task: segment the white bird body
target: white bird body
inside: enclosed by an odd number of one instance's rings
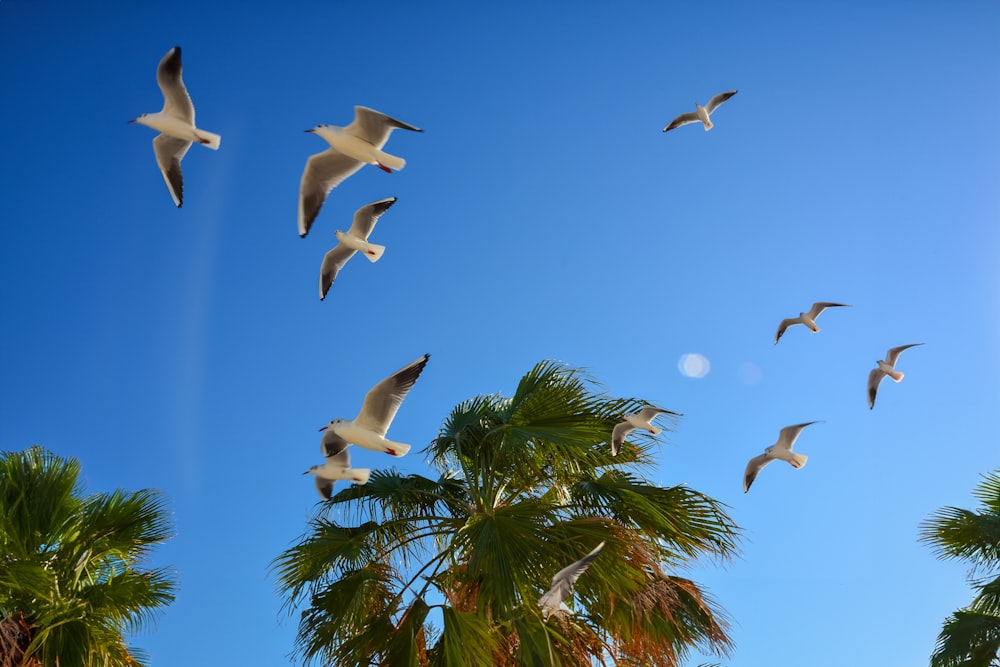
[[[348,449],[348,443],[331,431],[326,432],[321,442],[321,451],[326,457],[326,461],[323,465],[310,467],[304,474],[314,474],[317,491],[324,500],[330,499],[335,481],[352,481],[358,484],[366,484],[370,477],[370,469],[352,469],[350,463],[350,455]]]
[[[221,141],[220,135],[200,129],[195,126],[195,109],[182,79],[181,49],[176,45],[165,54],[157,67],[157,82],[165,101],[160,112],[143,114],[129,122],[147,126],[161,133],[153,139],[154,155],[169,192],[177,208],[183,204],[183,178],[180,164],[192,143],[196,142],[217,151]]]
[[[761,470],[774,460],[782,460],[788,462],[793,468],[798,469],[804,467],[808,459],[806,455],[793,452],[792,448],[802,430],[809,425],[820,422],[812,421],[782,428],[775,444],[766,448],[762,454],[749,460],[744,475],[744,492],[747,492]]]
[[[876,360],[876,367],[870,371],[868,379],[867,390],[869,408],[873,409],[879,385],[884,377],[888,376],[898,383],[905,377],[903,373],[895,370],[895,366],[902,351],[912,347],[923,345],[922,343],[899,346],[889,349],[884,360]]]
[[[334,234],[340,243],[353,250],[362,252],[367,259],[374,263],[384,254],[385,246],[376,244],[369,243],[365,240],[353,234],[349,231],[345,233],[337,229]]]
[[[723,103],[737,93],[737,90],[729,91],[713,96],[705,106],[695,103],[696,111],[685,113],[678,116],[665,127],[662,132],[667,132],[678,127],[692,123],[701,122],[706,132],[715,126],[710,119],[710,115]]]
[[[603,541],[584,557],[559,571],[553,578],[551,588],[538,600],[538,605],[541,609],[543,618],[547,619],[551,614],[561,612],[572,612],[564,602],[572,593],[575,583],[605,546]]]
[[[405,165],[404,159],[384,152],[368,141],[348,131],[343,127],[328,125],[321,125],[309,131],[314,133],[323,138],[330,144],[331,148],[357,161],[380,167],[387,171],[402,169]]]
[[[683,416],[673,411],[652,406],[648,406],[636,413],[624,415],[624,420],[615,426],[612,432],[612,456],[617,455],[627,435],[637,428],[645,430],[654,435],[658,434],[663,430],[651,424],[654,418],[661,414],[667,414],[678,416]]]
[[[389,440],[384,437],[403,400],[422,372],[430,355],[426,354],[375,385],[367,394],[358,416],[353,420],[336,418],[320,431],[329,431],[324,438],[326,451],[345,449],[347,443],[354,444],[367,449],[384,452],[397,457],[403,456],[411,449],[410,445]]]
[[[811,333],[816,333],[820,331],[820,327],[816,324],[816,320],[822,312],[828,308],[837,307],[850,307],[850,304],[846,304],[831,302],[814,302],[808,312],[800,312],[798,317],[794,318],[787,318],[782,320],[775,335],[774,344],[777,344],[780,339],[784,334],[788,327],[799,324],[803,324],[813,332]]]

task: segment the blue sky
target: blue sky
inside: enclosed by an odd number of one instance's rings
[[[181,585],[177,601],[136,641],[157,664],[287,664],[296,623],[280,613],[266,565],[300,535],[318,497],[302,470],[320,462],[318,428],[334,417],[354,417],[370,385],[428,351],[432,358],[389,431],[415,449],[402,460],[359,450],[354,465],[428,472],[420,452],[455,404],[479,393],[512,392],[518,378],[540,359],[557,359],[589,370],[612,394],[642,397],[686,415],[664,444],[656,482],[688,484],[727,503],[745,533],[742,560],[692,569],[734,618],[732,666],[925,664],[945,615],[971,599],[961,564],[939,562],[917,539],[919,523],[940,505],[970,505],[979,474],[999,466],[994,423],[1000,390],[1000,270],[998,89],[1000,6],[996,2],[693,3],[576,3],[570,11],[550,4],[246,3],[238,10],[195,3],[51,3],[8,0],[0,3],[0,125],[6,128],[0,172],[0,292],[4,312],[0,356],[0,450],[38,445],[81,459],[89,489],[159,487],[170,497],[178,533],[156,559],[177,569]],[[320,123],[347,124],[355,104],[369,106],[425,129],[425,134],[395,132],[385,148],[408,163],[392,176],[367,166],[333,191],[306,240],[296,236],[297,189],[306,159],[327,145],[304,130]],[[184,77],[201,127],[224,137],[218,153],[194,145],[184,160],[185,207],[174,208],[151,154],[152,130],[125,122],[162,106],[154,70],[174,44],[183,48]],[[391,195],[399,198],[370,238],[388,248],[378,265],[352,259],[321,304],[315,290],[321,259],[359,206]],[[789,424],[817,419],[795,446],[811,458],[802,471],[774,463],[742,494],[742,468]],[[867,373],[890,346],[925,342],[901,356],[902,384],[883,383],[874,412],[864,403]],[[711,133],[695,125],[661,133],[671,118],[729,88],[740,92],[716,112]],[[817,336],[797,326],[772,346],[776,325],[821,299],[854,304],[823,314]],[[682,376],[677,361],[688,352],[706,356],[712,370],[701,380]]]

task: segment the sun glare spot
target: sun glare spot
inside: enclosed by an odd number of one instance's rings
[[[696,353],[689,353],[681,356],[678,364],[678,368],[682,375],[693,378],[703,378],[710,372],[711,366],[709,360],[703,355]]]

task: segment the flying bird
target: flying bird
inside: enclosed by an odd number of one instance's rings
[[[354,482],[362,485],[368,482],[370,475],[370,469],[351,469],[350,464],[350,455],[347,448],[349,443],[338,436],[331,430],[327,430],[321,442],[321,451],[326,458],[326,462],[320,466],[312,466],[304,474],[314,474],[316,487],[321,497],[325,500],[330,499],[335,481],[341,480]]]
[[[615,426],[612,433],[612,455],[616,456],[628,434],[637,428],[643,429],[655,435],[659,434],[663,430],[652,425],[652,419],[661,414],[668,414],[676,416],[683,416],[675,411],[649,406],[644,408],[637,413],[625,415],[623,421]]]
[[[194,141],[217,151],[221,141],[220,135],[199,129],[195,126],[195,109],[182,79],[181,48],[175,45],[161,60],[157,69],[157,81],[164,98],[164,105],[160,112],[143,114],[128,122],[142,124],[161,132],[153,141],[154,154],[172,199],[179,209],[183,204],[183,181],[180,163]]]
[[[420,375],[430,356],[426,354],[375,385],[367,394],[360,412],[354,420],[334,419],[320,431],[332,431],[340,440],[375,451],[381,451],[397,457],[405,455],[412,447],[408,444],[390,441],[384,437],[403,400]]]
[[[677,117],[664,128],[662,132],[667,132],[671,130],[682,126],[691,123],[699,122],[703,123],[705,131],[711,130],[714,125],[710,120],[710,116],[719,106],[737,93],[739,91],[733,90],[718,94],[711,98],[705,107],[696,103],[696,111],[682,114]]]
[[[298,216],[298,230],[301,238],[307,235],[327,196],[331,190],[366,164],[372,164],[389,173],[403,168],[406,160],[381,151],[393,130],[398,128],[419,132],[423,130],[366,107],[356,105],[354,120],[346,127],[322,124],[305,132],[314,133],[325,139],[331,146],[326,151],[311,156],[307,162],[301,181]]]
[[[339,243],[325,255],[321,267],[319,286],[320,301],[324,300],[338,273],[346,263],[356,252],[361,251],[367,259],[374,263],[380,259],[386,246],[368,243],[367,239],[379,218],[398,200],[394,196],[361,207],[355,213],[351,228],[345,233],[338,230],[334,231]]]
[[[764,453],[751,459],[747,465],[744,476],[744,492],[747,492],[761,470],[770,463],[777,459],[786,461],[797,469],[801,468],[806,464],[808,456],[792,452],[792,448],[802,430],[806,427],[819,421],[812,421],[786,427],[781,429],[779,438],[775,444],[765,449]]]
[[[884,360],[876,360],[877,367],[871,370],[868,378],[867,391],[869,408],[873,409],[878,388],[880,383],[885,376],[890,376],[897,384],[904,378],[904,373],[895,370],[895,366],[902,351],[912,347],[923,345],[922,343],[899,346],[889,349]]]
[[[584,557],[558,572],[553,578],[551,588],[539,599],[538,604],[542,611],[543,618],[547,619],[550,615],[561,611],[570,612],[564,601],[572,594],[574,585],[581,575],[586,571],[590,564],[603,549],[606,542],[602,542]]]
[[[779,325],[778,329],[775,336],[774,343],[776,345],[785,332],[788,327],[799,324],[804,324],[814,333],[821,331],[815,321],[818,317],[825,309],[835,307],[850,307],[852,304],[846,304],[830,302],[815,302],[808,312],[800,312],[799,317],[783,319]]]

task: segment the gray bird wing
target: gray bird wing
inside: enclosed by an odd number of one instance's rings
[[[787,426],[781,429],[778,440],[774,446],[790,451],[803,429],[812,424],[818,423],[818,420],[809,422]]]
[[[875,402],[877,392],[879,385],[885,374],[881,369],[876,367],[870,371],[867,384],[867,390],[868,404],[870,409],[873,409]]]
[[[739,91],[733,90],[718,94],[711,98],[704,108],[709,115],[722,104],[737,93]]]
[[[664,127],[663,132],[667,132],[671,130],[693,122],[701,122],[696,112],[683,113],[677,117],[666,126]]]
[[[345,127],[345,131],[370,143],[378,149],[382,149],[393,129],[404,129],[423,133],[421,129],[393,118],[375,110],[361,106],[355,106],[355,117],[351,124]]]
[[[787,318],[782,320],[777,330],[773,344],[777,344],[780,339],[784,334],[787,328],[790,326],[802,323],[801,318],[795,317],[797,318]]]
[[[846,304],[830,302],[815,302],[807,313],[814,321],[826,308],[837,307],[850,307],[850,304]]]
[[[635,428],[629,421],[624,421],[615,426],[612,433],[612,455],[616,456],[620,450],[623,443],[628,434],[634,430]]]
[[[677,416],[682,416],[681,414],[673,411],[652,406],[648,406],[639,411],[637,414],[640,418],[646,421],[650,421],[657,416],[661,414],[669,414]]]
[[[325,254],[322,264],[319,283],[319,289],[320,301],[324,300],[337,275],[346,263],[356,252],[356,251],[340,243]]]
[[[192,142],[162,134],[153,139],[153,147],[156,160],[175,205],[180,209],[183,201],[183,180],[180,162],[190,147]]]
[[[321,443],[321,451],[322,455],[328,458],[337,456],[347,452],[348,442],[336,434],[333,428],[328,428],[324,433]],[[347,455],[347,460],[346,467],[349,467],[349,455]]]
[[[405,396],[415,383],[425,366],[430,356],[426,353],[423,357],[409,364],[392,375],[376,384],[367,394],[358,417],[354,421],[355,425],[373,431],[384,437]]]
[[[174,46],[161,60],[157,69],[157,82],[164,97],[164,105],[161,112],[194,125],[195,115],[193,104],[182,80],[181,50],[179,46]]]
[[[894,367],[902,351],[915,346],[923,345],[923,343],[919,343],[917,344],[910,344],[896,347],[889,349],[886,355],[885,361]]]
[[[574,585],[581,575],[587,570],[591,563],[605,546],[603,540],[598,546],[584,557],[559,571],[552,579],[552,585],[542,599],[548,599],[554,596],[558,599],[557,606],[566,600],[572,592]]]
[[[764,453],[749,460],[745,470],[743,488],[746,493],[762,469],[775,459],[766,453]]]
[[[323,500],[330,500],[334,486],[334,480],[329,480],[315,476],[315,485],[320,495]]]
[[[390,197],[361,207],[355,213],[349,233],[367,240],[376,223],[381,216],[397,201],[397,197]]]
[[[348,177],[360,169],[363,163],[331,148],[323,152],[312,156],[308,160],[301,179],[298,218],[298,229],[300,237],[306,236],[330,191]]]

